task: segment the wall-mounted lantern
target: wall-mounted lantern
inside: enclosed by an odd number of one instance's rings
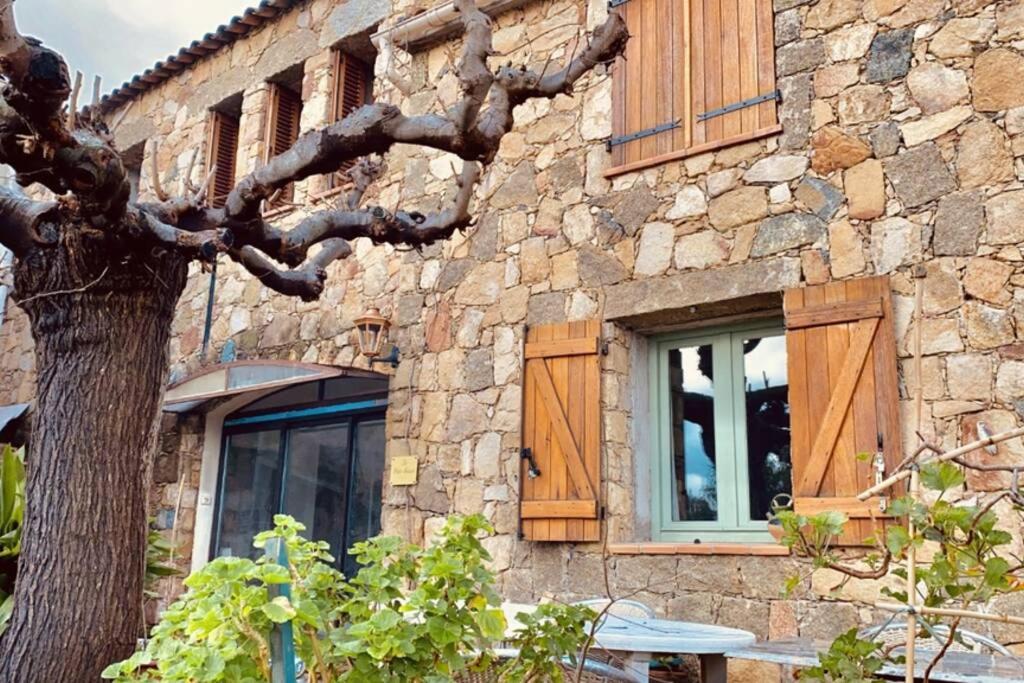
[[[369,359],[370,363],[387,362],[396,368],[399,362],[399,350],[396,346],[392,346],[391,351],[387,356],[381,357],[382,350],[387,342],[390,328],[390,321],[382,315],[378,308],[372,306],[361,316],[353,321],[357,328],[360,352]]]

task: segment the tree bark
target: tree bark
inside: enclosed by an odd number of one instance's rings
[[[38,389],[27,462],[27,502],[13,619],[0,644],[0,680],[4,683],[94,682],[108,664],[130,656],[143,632],[141,599],[145,557],[148,481],[168,363],[168,344],[174,307],[185,285],[186,261],[173,254],[118,254],[84,225],[63,230],[60,244],[36,250],[18,264],[16,274],[17,298],[30,317],[35,342]]]

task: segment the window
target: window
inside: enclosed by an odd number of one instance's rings
[[[138,200],[141,178],[141,174],[145,151],[145,142],[140,142],[124,151],[121,156],[126,172],[127,179],[130,186],[130,201],[134,202]]]
[[[331,110],[331,122],[336,122],[343,119],[356,109],[372,101],[372,82],[373,78],[372,67],[360,59],[342,50],[335,50],[332,71],[333,80]],[[328,181],[328,189],[340,186],[344,180],[343,172],[353,165],[354,161],[347,162],[339,172],[330,175]]]
[[[625,0],[620,8],[632,36],[625,53],[614,69],[613,137],[611,143],[614,167],[609,173],[633,170],[778,132],[777,97],[774,62],[773,12],[771,0]]]
[[[357,567],[347,551],[353,544],[379,534],[385,445],[384,399],[380,391],[387,381],[341,378],[299,385],[272,394],[231,415],[225,422],[225,426],[213,551],[213,556],[256,556],[259,551],[251,546],[254,534],[272,527],[275,513],[289,514],[307,526],[306,536],[329,543],[338,567],[351,574]]]
[[[270,82],[270,97],[267,124],[265,162],[283,153],[292,147],[299,136],[302,107],[301,87],[303,74],[303,65],[299,64],[288,71],[277,80]],[[282,208],[294,201],[294,182],[285,187],[269,208]]]
[[[237,95],[211,111],[209,143],[207,151],[207,170],[217,166],[210,190],[210,205],[216,208],[222,207],[234,187],[242,101],[241,95]]]
[[[713,540],[747,542],[769,540],[765,523],[774,496],[791,492],[790,435],[786,339],[780,323],[761,323],[744,326],[706,329],[662,336],[653,340],[651,357],[653,477],[655,540],[689,542]]]

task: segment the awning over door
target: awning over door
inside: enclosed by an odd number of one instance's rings
[[[363,377],[381,377],[378,373],[353,368],[297,362],[262,360],[244,360],[212,366],[173,384],[167,389],[163,411],[181,413],[201,409],[208,402],[245,393],[277,389],[296,384],[344,376]]]

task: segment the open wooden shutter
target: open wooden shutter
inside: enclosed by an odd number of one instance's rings
[[[883,519],[882,500],[857,501],[856,495],[875,482],[876,471],[873,459],[857,458],[859,453],[876,454],[881,444],[887,474],[892,473],[902,460],[896,352],[890,287],[887,275],[786,291],[784,301],[786,319],[794,499],[795,510],[806,515],[834,509],[845,513],[852,519],[842,543],[857,545],[877,531],[873,518]]]
[[[528,330],[526,339],[523,408],[523,458],[521,472],[521,522],[523,538],[534,541],[600,541],[600,452],[601,448],[600,383],[600,321],[586,321],[533,327]],[[540,474],[530,477],[530,462],[526,455],[531,456]]]
[[[628,0],[613,2],[625,18],[632,37],[615,70],[612,151],[615,170],[643,167],[778,132],[774,59],[773,9],[771,0]]]
[[[302,108],[301,96],[284,85],[273,83],[270,86],[270,105],[266,151],[267,161],[291,148],[298,138]],[[294,184],[289,184],[270,208],[275,208],[294,201]]]
[[[218,208],[223,206],[235,183],[235,169],[238,145],[239,127],[239,118],[220,112],[213,112],[211,116],[209,143],[207,153],[207,170],[216,165],[216,173],[211,184],[210,195],[211,206]]]
[[[366,104],[370,99],[370,85],[372,81],[372,69],[365,62],[341,50],[336,50],[334,54],[333,77],[333,93],[331,117],[332,122],[340,121],[356,109]],[[356,162],[353,160],[345,163],[338,173],[330,174],[329,187],[337,187],[345,180],[344,171],[348,170]]]

